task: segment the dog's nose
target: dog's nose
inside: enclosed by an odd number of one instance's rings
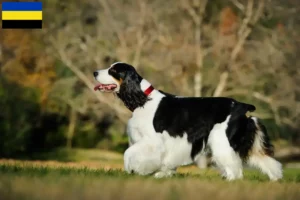
[[[98,74],[98,72],[95,72],[93,73],[94,75],[95,78]]]

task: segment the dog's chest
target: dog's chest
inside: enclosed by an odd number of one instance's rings
[[[152,121],[150,116],[138,117],[134,116],[128,121],[127,128],[127,133],[130,139],[130,140],[133,144],[137,142],[145,137],[150,136],[155,136],[156,134],[155,130],[154,129]]]
[[[162,97],[162,95],[153,93],[155,95],[151,96],[152,100],[148,102],[143,106],[145,107],[138,108],[134,111],[132,116],[130,120],[128,122],[128,126],[127,131],[128,135],[134,142],[134,143],[146,136],[155,136],[156,132],[153,125],[153,121],[157,108]]]

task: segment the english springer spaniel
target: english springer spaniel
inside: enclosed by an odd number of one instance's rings
[[[142,175],[154,174],[157,178],[170,176],[174,174],[177,167],[193,163],[201,154],[205,153],[206,147],[210,148],[212,155],[212,159],[220,169],[222,176],[228,180],[241,179],[243,176],[242,165],[245,163],[258,168],[272,180],[277,180],[282,178],[282,169],[281,164],[272,157],[273,153],[273,146],[270,142],[265,126],[255,117],[247,117],[245,113],[255,111],[255,106],[237,101],[231,98],[219,97],[214,98],[212,97],[199,98],[193,97],[181,97],[169,94],[155,89],[148,81],[144,79],[138,74],[133,66],[125,63],[118,62],[111,65],[108,69],[100,70],[94,72],[94,77],[100,84],[96,85],[94,89],[103,92],[113,92],[122,100],[127,108],[132,112],[132,117],[128,120],[127,131],[129,139],[129,147],[124,154],[124,169],[129,173],[136,173]]]

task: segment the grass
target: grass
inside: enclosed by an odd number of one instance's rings
[[[53,159],[51,160],[56,160],[62,162],[67,162],[74,161],[78,162],[83,161],[99,161],[103,162],[107,161],[111,163],[122,162],[123,158],[123,155],[119,153],[110,151],[94,149],[82,149],[74,148],[72,149],[60,148],[49,152],[44,152],[39,154],[35,153],[34,155],[31,155],[31,159],[46,160]]]
[[[16,199],[26,199],[30,200],[41,199],[103,199],[107,200],[112,199],[128,199],[132,200],[139,199],[168,199],[172,200],[181,199],[268,199],[300,199],[300,169],[284,169],[284,179],[279,182],[269,182],[267,177],[254,170],[246,170],[244,180],[228,182],[221,179],[216,170],[212,169],[204,170],[200,170],[193,166],[179,168],[179,174],[171,178],[166,178],[157,180],[150,176],[143,177],[135,175],[129,175],[123,172],[121,163],[114,163],[110,165],[108,161],[104,163],[80,162],[66,163],[51,161],[46,162],[32,161],[0,160],[0,197],[5,200]]]

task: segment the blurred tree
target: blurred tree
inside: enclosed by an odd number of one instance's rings
[[[45,104],[49,92],[56,75],[54,69],[53,60],[51,57],[44,55],[46,54],[39,49],[43,47],[38,47],[39,43],[35,40],[37,36],[28,31],[20,30],[4,30],[3,33],[3,46],[5,59],[4,64],[1,70],[5,75],[8,80],[15,82],[20,85],[26,87],[30,87],[37,88],[41,93],[39,101],[41,105]]]
[[[39,107],[34,102],[35,97],[37,96],[34,91],[24,91],[15,84],[10,84],[1,76],[0,87],[0,157],[5,156],[10,156],[14,155],[18,153],[23,153],[27,151],[28,143],[30,136],[30,132],[32,129],[32,125],[31,121],[36,121],[37,119],[32,116],[37,116],[37,112]],[[31,96],[31,100],[27,100],[26,96]]]
[[[113,109],[117,117],[125,123],[129,115],[119,101],[114,100],[112,96],[93,92],[95,97],[90,95],[93,85],[92,71],[99,68],[105,68],[114,60],[119,60],[131,63],[158,88],[181,95],[210,96],[231,96],[257,105],[258,110],[253,114],[264,119],[274,119],[276,124],[296,128],[299,110],[294,108],[299,106],[296,97],[298,87],[292,83],[296,81],[296,76],[290,77],[290,70],[296,71],[295,59],[287,59],[296,52],[296,47],[292,39],[296,36],[288,33],[289,28],[295,34],[294,26],[288,26],[278,20],[284,21],[290,16],[297,17],[288,2],[260,0],[245,0],[241,1],[231,0],[222,1],[190,0],[182,0],[176,4],[168,1],[140,1],[132,2],[112,0],[90,0],[76,4],[64,4],[64,20],[62,25],[60,16],[54,15],[48,15],[48,29],[44,30],[45,39],[49,52],[57,57],[63,64],[67,68],[75,74],[69,81],[64,80],[70,84],[72,79],[74,84],[81,82],[85,84],[81,93],[77,93],[78,100],[85,99],[81,107],[102,113]],[[47,12],[54,12],[62,3],[58,1],[47,1],[49,5]],[[96,98],[101,102],[87,103],[88,94],[92,102]],[[289,14],[282,12],[287,10]]]
[[[40,31],[3,30],[1,70],[9,84],[3,89],[20,88],[15,94],[3,99],[2,104],[7,109],[13,109],[14,101],[24,104],[29,101],[33,103],[26,113],[30,113],[23,123],[29,126],[16,134],[26,135],[32,127],[33,132],[49,129],[46,122],[52,120],[53,125],[58,127],[59,136],[54,134],[52,140],[69,147],[79,147],[124,148],[124,125],[131,114],[115,96],[93,91],[94,81],[92,74],[93,70],[106,68],[115,61],[122,61],[132,63],[141,74],[157,88],[173,94],[192,96],[227,96],[256,105],[257,111],[252,114],[261,118],[267,123],[272,137],[276,139],[283,138],[300,143],[300,100],[300,69],[298,60],[299,48],[299,1],[295,0],[284,1],[280,0],[181,0],[177,2],[169,0],[141,0],[137,1],[113,0],[62,1],[54,0],[44,0],[44,28]],[[30,120],[30,115],[42,118],[38,130]],[[1,128],[6,132],[10,130],[3,128],[15,122],[11,121],[2,122]],[[14,115],[8,119],[18,119]],[[1,95],[11,94],[7,91]],[[23,97],[25,93],[30,95]]]

